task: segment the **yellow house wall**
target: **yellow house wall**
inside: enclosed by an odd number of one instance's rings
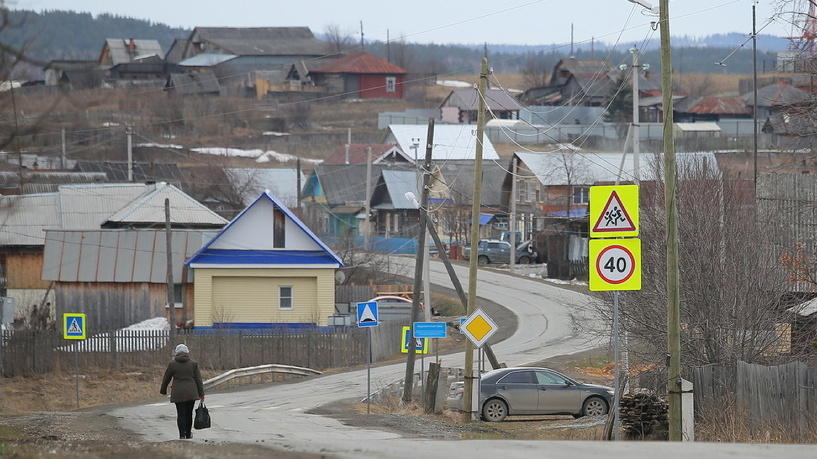
[[[195,326],[210,327],[216,322],[251,323],[314,323],[320,326],[328,326],[328,317],[334,313],[334,269],[216,269],[196,268],[195,273]],[[293,286],[293,310],[279,310],[278,286]]]

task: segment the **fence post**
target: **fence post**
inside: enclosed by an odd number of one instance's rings
[[[112,371],[118,368],[117,356],[116,339],[116,335],[117,331],[112,329],[109,333],[109,338],[110,360],[110,367]]]
[[[243,363],[243,330],[239,330],[238,335],[238,367],[240,368],[244,366]]]

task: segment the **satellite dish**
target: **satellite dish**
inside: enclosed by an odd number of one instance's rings
[[[346,281],[346,276],[344,272],[339,270],[335,272],[335,276],[334,276],[336,284],[342,284]]]

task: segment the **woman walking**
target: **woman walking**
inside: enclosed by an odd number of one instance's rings
[[[192,434],[194,405],[196,400],[204,401],[205,397],[201,375],[197,362],[190,358],[188,347],[184,344],[179,344],[175,349],[175,358],[169,362],[163,378],[159,394],[166,395],[168,386],[172,381],[170,401],[176,405],[177,415],[177,423],[180,439],[192,439]]]

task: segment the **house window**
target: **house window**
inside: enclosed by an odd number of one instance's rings
[[[286,219],[284,213],[279,209],[275,207],[273,214],[273,248],[285,248],[285,225]]]
[[[390,93],[394,93],[396,90],[396,77],[386,77],[386,92]]]
[[[573,187],[573,204],[589,204],[589,187]]]
[[[532,189],[531,182],[523,181],[519,181],[517,184],[517,201],[522,202],[530,202]]]
[[[293,290],[292,286],[279,286],[279,302],[278,306],[279,310],[293,310]]]

